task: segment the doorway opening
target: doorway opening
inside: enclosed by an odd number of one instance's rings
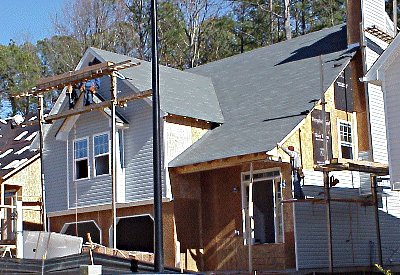
[[[242,173],[242,205],[244,241],[246,245],[248,243],[249,235],[251,235],[251,243],[254,244],[279,243],[283,242],[283,214],[281,200],[282,202],[282,186],[280,173],[280,169],[271,169],[267,170],[253,171],[253,179],[251,182],[250,172]]]

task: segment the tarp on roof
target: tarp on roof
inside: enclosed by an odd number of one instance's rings
[[[287,41],[207,64],[190,70],[194,74],[211,77],[225,121],[223,125],[211,131],[169,163],[169,167],[176,167],[229,157],[267,151],[272,149],[301,122],[304,116],[283,117],[297,115],[313,107],[311,100],[321,99],[320,74],[320,65],[319,56],[323,57],[324,89],[328,89],[355,54],[355,49],[348,51],[346,25],[341,25],[312,33]],[[275,120],[263,121],[281,117]]]

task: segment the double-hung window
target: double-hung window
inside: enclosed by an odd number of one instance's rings
[[[74,156],[75,168],[74,166],[75,178],[76,180],[83,179],[85,179],[89,177],[89,173],[88,152],[88,140],[89,139],[85,138],[83,139],[79,139],[74,141]]]
[[[351,123],[343,121],[339,121],[339,132],[340,138],[339,142],[340,146],[341,158],[348,159],[353,159],[353,143],[352,130]]]
[[[110,169],[109,152],[109,137],[108,133],[102,133],[104,134],[95,135],[93,138],[94,154],[94,168],[95,176],[97,176],[109,174]]]

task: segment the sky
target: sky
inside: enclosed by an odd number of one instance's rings
[[[12,38],[18,44],[27,41],[34,43],[38,40],[51,36],[53,32],[51,20],[51,15],[56,12],[60,14],[64,5],[69,0],[0,0],[0,44],[7,45]]]

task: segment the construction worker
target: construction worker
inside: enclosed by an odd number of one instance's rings
[[[297,199],[305,199],[305,196],[302,189],[301,184],[301,179],[304,178],[304,173],[303,175],[302,168],[300,155],[299,153],[295,151],[294,146],[288,146],[287,148],[283,147],[278,142],[277,146],[290,156],[292,167],[293,180],[294,192],[294,198]]]
[[[89,105],[93,103],[93,94],[97,92],[97,91],[100,87],[100,80],[99,78],[96,78],[86,81],[84,84],[85,91],[84,96],[84,104],[85,106]],[[93,62],[89,62],[89,66],[95,65],[94,64]]]
[[[73,85],[69,85],[67,88],[67,93],[69,104],[69,109],[73,109],[79,97],[78,95],[78,91],[83,91],[84,88],[82,83],[80,83]]]

